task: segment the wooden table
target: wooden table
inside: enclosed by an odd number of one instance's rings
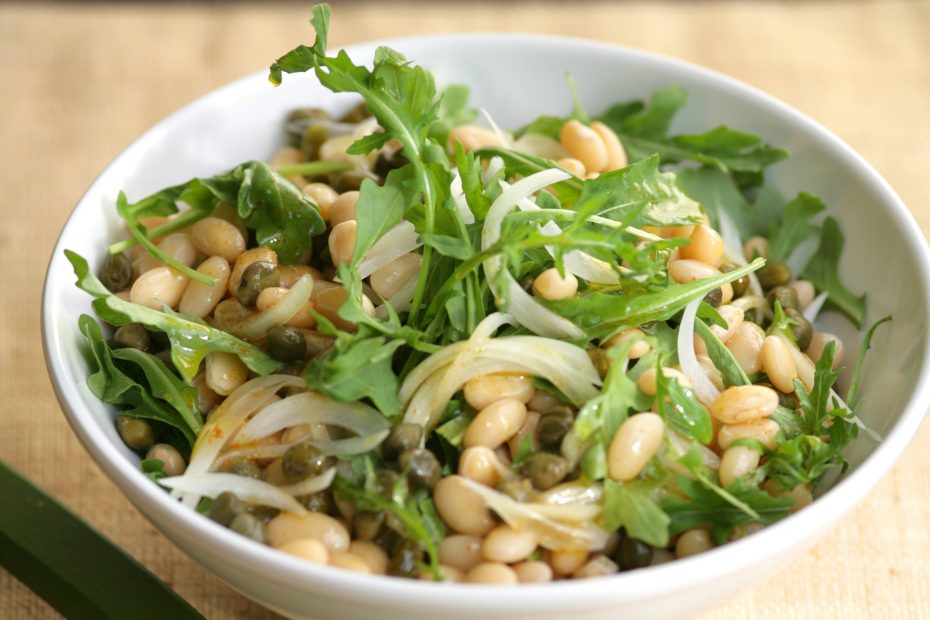
[[[0,8],[0,261],[0,456],[44,487],[174,587],[209,618],[261,618],[274,616],[223,585],[157,533],[85,455],[60,412],[44,368],[39,332],[40,288],[51,248],[72,207],[99,171],[141,132],[188,101],[242,75],[267,67],[269,61],[298,42],[309,41],[309,2],[278,5],[93,4],[2,4]],[[824,123],[873,163],[898,191],[926,233],[930,226],[930,5],[927,1],[833,2],[487,3],[344,3],[336,6],[331,42],[340,45],[368,39],[449,31],[526,31],[592,38],[647,49],[708,66],[763,89]],[[703,618],[726,619],[916,618],[930,615],[930,427],[925,426],[896,468],[863,503],[791,569]],[[53,617],[56,613],[7,573],[0,571],[0,619]]]

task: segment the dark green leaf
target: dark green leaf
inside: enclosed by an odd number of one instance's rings
[[[865,295],[855,296],[841,281],[839,273],[839,265],[844,244],[844,237],[836,221],[829,216],[823,223],[821,230],[820,244],[817,251],[803,270],[801,276],[809,280],[816,286],[817,290],[828,294],[827,305],[838,309],[858,327],[861,327],[865,311]]]
[[[719,371],[726,387],[751,384],[749,378],[740,366],[731,352],[702,320],[695,320],[695,331],[705,343],[708,356]]]
[[[786,204],[780,217],[781,225],[773,228],[768,237],[769,245],[768,258],[772,261],[785,261],[795,248],[818,232],[818,227],[811,223],[811,219],[826,208],[822,201],[817,197],[803,191],[794,199]]]
[[[862,341],[847,395],[847,402],[853,412],[857,412],[860,402],[858,396],[858,391],[861,373],[865,357],[867,352],[871,347],[871,342],[877,328],[884,323],[892,320],[892,316],[888,315],[875,322],[868,331]]]
[[[607,480],[604,485],[604,501],[603,524],[607,531],[616,531],[622,526],[628,535],[657,548],[663,548],[668,545],[671,520],[653,497],[655,493],[654,484],[644,481],[634,481],[623,483]]]

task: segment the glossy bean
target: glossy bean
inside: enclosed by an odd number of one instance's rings
[[[716,230],[706,225],[702,224],[695,227],[688,244],[679,248],[679,255],[681,259],[693,259],[715,268],[717,267],[723,255],[724,245],[720,235]]]
[[[505,468],[498,458],[494,450],[485,446],[472,446],[464,450],[459,457],[458,474],[490,487],[495,487],[501,476],[501,470]]]
[[[481,411],[498,400],[505,399],[514,399],[526,404],[531,399],[534,393],[534,389],[531,378],[525,375],[507,374],[490,374],[477,377],[466,383],[463,389],[466,402],[477,411]]]
[[[780,428],[775,421],[767,418],[760,418],[737,424],[727,424],[720,427],[717,433],[717,443],[721,450],[727,450],[734,442],[740,439],[750,439],[757,440],[769,449],[777,448],[777,436]]]
[[[612,336],[603,343],[603,348],[608,348],[620,345],[636,337],[645,335],[639,328],[630,328]],[[630,350],[629,355],[629,359],[638,359],[649,352],[651,350],[651,346],[647,341],[643,339],[634,344]]]
[[[726,345],[743,371],[750,376],[762,370],[761,348],[766,337],[763,330],[756,324],[750,321],[743,321],[737,328],[735,332]]]
[[[482,544],[481,551],[483,558],[488,561],[497,562],[508,564],[524,560],[537,548],[538,541],[535,535],[528,531],[517,530],[505,524],[496,527],[488,533]]]
[[[441,563],[456,568],[464,573],[470,570],[482,562],[482,545],[483,541],[482,537],[463,534],[453,534],[444,538],[439,544],[439,558]]]
[[[319,541],[330,551],[344,551],[348,549],[350,539],[348,531],[344,525],[332,517],[318,512],[312,512],[302,515],[298,515],[287,512],[282,512],[268,522],[267,529],[269,543],[273,546],[279,547],[294,540],[305,539],[313,539]]]
[[[488,585],[514,585],[518,582],[516,573],[508,566],[504,564],[492,562],[484,562],[479,564],[466,573],[465,578],[465,583],[472,583]]]
[[[533,294],[538,297],[549,300],[558,300],[572,297],[577,293],[578,287],[578,280],[573,274],[566,272],[563,278],[556,268],[550,268],[545,270],[536,277],[533,282]]]
[[[618,136],[610,127],[599,121],[595,121],[590,124],[590,128],[598,135],[604,145],[607,155],[606,163],[604,167],[604,171],[614,170],[625,167],[628,163],[626,153]]]
[[[710,537],[710,534],[705,529],[692,529],[681,534],[678,539],[675,546],[675,556],[680,559],[704,552],[714,548],[714,544]]]
[[[357,228],[357,222],[353,219],[339,223],[334,226],[328,238],[328,243],[331,257],[334,266],[339,267],[341,264],[350,262],[355,249]]]
[[[238,356],[232,353],[215,351],[207,354],[205,361],[205,384],[218,395],[226,396],[230,394],[248,379],[248,369]]]
[[[751,385],[743,385],[741,386],[733,386],[724,391],[715,399],[710,408],[710,414],[724,424],[736,424],[767,417],[773,413],[778,405],[778,394],[771,388],[765,386]]]
[[[755,470],[759,463],[761,455],[759,451],[751,447],[740,445],[733,445],[725,450],[721,459],[718,471],[719,480],[721,485],[725,487],[735,481],[739,478]]]
[[[309,197],[318,207],[320,215],[324,221],[329,221],[330,208],[339,195],[334,189],[325,183],[318,182],[314,182],[303,185],[301,191],[304,195]]]
[[[525,422],[527,411],[524,403],[514,398],[504,398],[495,402],[481,410],[471,423],[466,431],[463,441],[465,447],[483,445],[495,449],[516,433]]]
[[[663,419],[655,413],[648,412],[634,415],[628,418],[620,427],[610,444],[607,455],[608,473],[613,480],[626,481],[634,479],[658,450],[664,437],[665,427]]]
[[[349,191],[341,194],[332,203],[329,210],[329,223],[333,229],[341,223],[356,219],[356,207],[360,194],[358,191]]]
[[[574,119],[565,123],[560,131],[560,141],[574,159],[581,161],[588,173],[604,171],[608,161],[608,151],[603,141],[596,131]]]
[[[176,309],[189,283],[189,277],[165,266],[161,266],[147,271],[138,277],[130,290],[130,298],[132,302],[152,309],[161,310],[164,305]]]
[[[231,270],[227,260],[220,256],[210,256],[198,266],[197,271],[214,279],[215,283],[211,285],[196,281],[190,281],[181,298],[178,309],[181,313],[202,318],[210,314],[225,295]]]
[[[398,293],[412,279],[417,277],[423,257],[417,253],[409,253],[403,255],[372,273],[369,281],[374,292],[383,299],[388,300]]]
[[[193,244],[199,251],[208,256],[219,256],[232,264],[246,249],[246,239],[234,224],[218,217],[207,217],[192,225],[190,238]]]
[[[439,514],[447,525],[457,532],[470,535],[483,536],[494,527],[494,520],[483,499],[466,486],[462,477],[453,475],[442,479],[435,487],[433,493],[433,499]]]
[[[796,366],[783,340],[776,336],[769,336],[764,339],[761,351],[762,366],[771,383],[782,393],[790,394],[795,391],[793,380],[798,377]]]

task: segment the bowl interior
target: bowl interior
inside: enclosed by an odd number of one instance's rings
[[[855,292],[868,292],[868,322],[890,313],[895,319],[875,340],[862,377],[863,421],[887,438],[886,457],[871,481],[886,470],[913,433],[927,405],[923,379],[927,371],[927,261],[924,241],[898,198],[867,164],[834,136],[786,106],[746,86],[695,66],[621,48],[551,38],[472,35],[402,40],[393,44],[414,60],[434,71],[440,84],[465,83],[471,87],[473,105],[487,110],[501,127],[516,128],[540,114],[564,114],[571,108],[571,96],[564,76],[570,72],[577,83],[581,101],[592,114],[617,101],[646,97],[657,88],[679,83],[689,91],[689,102],[672,126],[675,132],[699,132],[721,124],[759,134],[768,142],[790,149],[792,158],[771,168],[769,178],[788,198],[805,189],[821,196],[847,236],[841,272]],[[294,107],[313,105],[339,110],[352,106],[353,97],[328,93],[308,76],[287,76],[282,87],[273,89],[262,74],[227,85],[174,114],[138,139],[106,169],[81,200],[63,231],[49,267],[43,309],[46,354],[58,393],[78,434],[104,469],[124,488],[150,484],[133,470],[139,458],[123,446],[114,429],[111,409],[97,401],[85,386],[87,367],[77,323],[78,314],[91,312],[88,296],[74,287],[74,277],[62,252],[66,247],[86,257],[94,268],[100,263],[106,244],[124,234],[113,206],[121,189],[134,201],[164,186],[226,170],[245,160],[268,158],[284,141],[283,118]],[[844,366],[853,365],[859,338],[844,318],[826,312],[818,324],[843,336],[847,344]],[[848,453],[852,464],[846,478],[856,474],[877,445],[862,435]],[[171,503],[152,487],[132,497],[137,502]],[[353,58],[370,61],[374,45],[352,47]],[[229,540],[209,529],[225,545]]]

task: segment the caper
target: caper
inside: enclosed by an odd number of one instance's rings
[[[374,486],[377,493],[385,497],[391,497],[400,479],[400,475],[395,471],[386,469],[382,469],[375,474]]]
[[[441,476],[441,467],[435,455],[428,449],[418,448],[413,450],[409,450],[401,453],[399,459],[399,465],[406,470],[408,479],[412,487],[431,489],[437,484]]]
[[[243,306],[253,307],[258,296],[263,289],[270,287],[277,287],[280,283],[279,271],[275,265],[266,261],[257,261],[252,263],[243,271],[240,284],[237,293],[237,299]]]
[[[740,278],[730,283],[733,291],[733,298],[739,298],[744,294],[748,288],[750,280],[748,275],[745,275]],[[734,263],[728,262],[720,263],[719,270],[723,273],[727,273],[738,269],[740,266]]]
[[[270,506],[253,504],[247,506],[247,512],[265,524],[280,514],[280,509]]]
[[[131,261],[123,253],[111,254],[108,253],[97,276],[107,289],[113,292],[117,292],[122,291],[129,287],[132,281],[133,269]]]
[[[291,111],[288,115],[286,121],[289,123],[305,123],[308,121],[329,120],[333,119],[331,115],[326,109],[315,107],[298,108]]]
[[[773,288],[768,292],[766,298],[770,306],[774,309],[776,300],[786,312],[789,309],[799,310],[799,303],[797,293],[795,289],[789,286],[780,285]]]
[[[246,512],[246,505],[234,494],[230,492],[223,492],[216,497],[208,512],[207,516],[212,520],[224,526],[228,526],[237,515]]]
[[[313,512],[319,512],[325,514],[329,514],[334,507],[334,501],[330,492],[327,490],[315,493],[297,497],[296,499],[309,510]]]
[[[778,286],[787,284],[791,279],[791,271],[787,264],[780,261],[768,263],[756,272],[757,276],[762,287],[767,290]]]
[[[383,549],[390,550],[394,548],[401,538],[397,531],[387,527],[382,527],[380,531],[372,541],[373,542]]]
[[[610,362],[609,358],[604,350],[598,347],[593,346],[589,346],[586,351],[591,361],[601,378],[605,377],[610,367]]]
[[[270,355],[277,360],[284,362],[291,362],[305,358],[307,348],[305,338],[301,330],[290,326],[276,325],[267,330],[266,337]]]
[[[320,147],[329,137],[329,131],[327,127],[321,124],[313,123],[306,127],[300,137],[299,149],[303,158],[309,161],[318,160]]]
[[[118,328],[114,334],[114,341],[117,346],[123,348],[133,348],[142,351],[148,350],[150,343],[149,331],[141,324],[137,323],[129,323]]]
[[[423,437],[423,428],[421,424],[407,423],[402,423],[392,428],[388,436],[384,441],[382,450],[385,458],[391,459],[395,459],[403,452],[414,449],[418,447]]]
[[[358,123],[368,118],[372,115],[366,103],[362,101],[355,106],[340,118],[340,122],[349,123]]]
[[[497,486],[497,490],[502,493],[509,496],[515,500],[521,502],[525,502],[530,500],[534,493],[533,485],[527,478],[515,476],[501,479]]]
[[[712,290],[705,295],[703,301],[709,305],[716,308],[721,304],[722,300],[722,289],[718,287]]]
[[[338,193],[342,193],[350,191],[358,191],[362,182],[365,178],[373,178],[370,173],[353,169],[334,174],[330,184]]]
[[[384,152],[380,153],[372,170],[380,177],[386,177],[390,171],[401,167],[408,163],[409,160],[405,157],[399,149],[389,154]]]
[[[119,435],[125,444],[132,449],[142,451],[148,450],[154,443],[153,431],[150,424],[145,419],[119,415],[116,419],[116,424]]]
[[[545,447],[554,447],[560,445],[563,439],[572,426],[574,420],[570,410],[566,409],[557,410],[553,412],[541,416],[536,427],[536,437],[538,442]]]
[[[224,472],[255,479],[260,480],[262,476],[262,470],[254,462],[244,459],[233,461],[223,468]]]
[[[631,570],[649,566],[653,557],[653,548],[649,545],[635,538],[633,538],[623,533],[620,540],[615,554],[615,558],[622,570]]]
[[[790,327],[799,348],[802,351],[806,350],[810,344],[813,334],[813,328],[810,322],[796,309],[791,308],[785,310],[785,315],[796,323]]]
[[[411,578],[417,578],[419,575],[419,564],[423,557],[423,550],[418,542],[408,539],[401,539],[393,548],[388,568],[388,574],[395,576]]]
[[[536,489],[547,490],[565,479],[568,473],[568,463],[565,458],[551,453],[540,452],[531,456],[525,461],[523,466],[524,472]]]
[[[326,455],[321,451],[309,443],[304,442],[293,446],[285,452],[282,462],[282,469],[286,479],[291,483],[295,483],[312,476],[317,476],[334,465],[335,461],[332,457]]]
[[[375,539],[380,533],[385,522],[385,511],[356,511],[352,520],[353,530],[357,539],[368,541]]]
[[[249,513],[244,512],[235,516],[228,526],[231,530],[236,532],[241,535],[264,544],[266,538],[265,531],[265,527],[261,520]]]

